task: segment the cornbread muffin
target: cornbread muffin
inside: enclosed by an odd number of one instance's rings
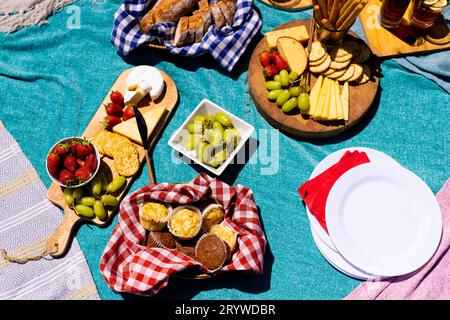
[[[230,253],[234,252],[236,250],[237,246],[237,233],[232,229],[224,224],[219,224],[221,225],[216,225],[211,227],[210,232],[211,233],[216,235],[225,241],[225,242],[228,246]]]
[[[224,220],[224,214],[225,214],[223,209],[220,205],[214,204],[207,206],[203,211],[202,216],[202,229],[204,232],[208,232],[212,226],[219,224]]]
[[[155,247],[167,249],[174,249],[176,248],[176,244],[174,236],[169,232],[167,231],[151,231],[148,236],[147,246],[150,247]]]
[[[194,238],[199,232],[202,224],[202,220],[200,212],[198,208],[191,206],[180,206],[175,209],[173,213],[169,219],[168,224],[169,231],[176,237],[184,240],[188,240]]]
[[[195,248],[195,254],[196,260],[203,264],[208,270],[213,271],[220,269],[225,263],[227,259],[227,246],[224,241],[217,236],[218,235],[208,233],[202,236],[199,240]]]
[[[167,220],[171,212],[170,206],[155,202],[147,202],[142,204],[139,211],[140,222],[144,228],[150,231],[160,231],[166,226]]]

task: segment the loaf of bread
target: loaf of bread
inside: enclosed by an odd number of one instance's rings
[[[154,6],[150,10],[140,21],[140,28],[142,32],[147,33],[149,29],[155,24],[162,22],[178,22],[180,18],[189,14],[197,4],[198,4],[199,0],[158,0]]]
[[[211,5],[208,0],[158,0],[154,6],[140,21],[140,28],[142,32],[147,33],[150,27],[161,22],[177,22],[177,25],[174,37],[173,44],[178,47],[188,45],[196,42],[200,42],[213,22],[218,29],[222,28],[226,24],[232,26],[237,5],[235,0],[221,0]],[[197,8],[199,9],[193,12]]]

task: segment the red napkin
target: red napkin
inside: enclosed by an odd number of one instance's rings
[[[347,171],[361,164],[371,162],[365,152],[353,151],[354,152],[346,151],[345,153],[338,162],[322,173],[314,178],[304,183],[298,190],[299,193],[309,210],[315,217],[327,233],[328,233],[325,217],[325,212],[326,202],[330,191],[335,182]]]

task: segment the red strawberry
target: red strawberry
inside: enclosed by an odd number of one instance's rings
[[[80,159],[76,159],[78,166],[79,167],[83,167],[85,165],[85,161],[84,161]]]
[[[56,177],[57,175],[60,162],[60,157],[55,153],[50,153],[47,157],[47,166],[48,170],[51,175]]]
[[[267,78],[271,78],[278,74],[279,70],[273,65],[268,65],[270,66],[265,67],[263,72],[265,77]]]
[[[69,145],[66,143],[60,143],[55,147],[54,152],[57,154],[61,157],[65,157],[68,154],[69,150]]]
[[[85,164],[91,171],[95,171],[97,167],[97,159],[95,154],[89,154],[86,159]]]
[[[71,153],[74,155],[76,155],[76,151],[77,145],[80,143],[76,140],[71,140],[68,144],[70,152]]]
[[[124,110],[123,117],[123,121],[125,121],[134,117],[135,117],[134,110],[132,106],[127,106]]]
[[[76,159],[73,155],[70,155],[66,157],[64,161],[64,167],[68,170],[73,173],[74,172],[77,170],[78,166]]]
[[[90,154],[94,152],[93,146],[92,145],[89,141],[85,140],[84,140],[76,146],[75,156],[79,159],[84,159]]]
[[[107,114],[110,115],[120,117],[122,117],[123,113],[122,106],[114,102],[113,102],[106,104],[105,107]]]
[[[67,170],[62,170],[59,176],[59,180],[62,184],[66,185],[70,185],[74,183],[75,183],[75,178],[74,174]]]
[[[263,51],[259,56],[260,61],[261,63],[264,67],[268,67],[271,63],[270,55],[269,52],[265,51]]]
[[[110,115],[109,115],[105,117],[101,123],[103,124],[106,130],[110,130],[116,125],[122,122],[122,120],[118,117]]]
[[[279,52],[275,51],[270,54],[270,57],[272,61],[275,65],[276,67],[279,71],[287,69],[289,68],[287,61],[282,58]]]
[[[124,98],[122,94],[120,92],[116,91],[112,91],[112,94],[111,92],[110,97],[111,101],[123,107],[124,105]]]
[[[75,178],[79,180],[81,182],[87,181],[91,176],[91,172],[87,165],[84,166],[76,170],[75,174]]]

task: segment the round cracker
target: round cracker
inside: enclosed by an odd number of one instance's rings
[[[352,53],[348,52],[344,49],[341,47],[335,47],[331,49],[329,53],[333,61],[340,62],[345,62],[352,59],[353,55]]]
[[[325,62],[325,61],[329,55],[327,54],[326,54],[323,56],[324,57],[316,61],[311,61],[309,62],[310,66],[317,66]]]
[[[348,82],[352,82],[357,80],[362,74],[363,72],[363,68],[360,64],[354,63],[353,63],[350,65],[354,67],[354,72],[353,76],[349,79],[348,78]]]
[[[332,73],[332,74],[326,76],[329,78],[335,80],[345,74],[345,73],[347,69],[340,69],[342,70],[337,70]]]
[[[336,70],[340,70],[344,69],[348,67],[351,61],[352,60],[349,60],[345,62],[341,62],[333,61],[331,62],[330,67]]]
[[[334,73],[335,71],[336,73],[336,70],[331,68],[327,69],[325,72],[321,73],[325,76],[327,76]]]
[[[369,59],[371,55],[371,51],[368,47],[368,46],[362,43],[359,44],[360,48],[360,51],[358,55],[358,56],[355,57],[354,61],[357,62],[363,62]]]
[[[134,175],[138,171],[140,164],[139,159],[139,155],[136,149],[132,145],[124,144],[121,149],[116,149],[113,155],[114,161],[114,166],[118,174],[127,177]]]
[[[315,73],[321,73],[327,70],[330,66],[331,62],[331,59],[328,55],[326,59],[322,64],[321,64],[317,66],[310,66],[310,72]]]
[[[364,84],[370,80],[371,74],[369,67],[365,64],[362,65],[363,71],[360,77],[355,81],[354,82],[355,84],[360,85]]]
[[[346,70],[344,74],[335,80],[343,82],[347,81],[353,76],[355,68],[354,67],[352,63]]]
[[[309,61],[313,62],[321,59],[327,53],[325,48],[323,44],[319,41],[314,41],[311,46],[311,50],[309,56]]]

